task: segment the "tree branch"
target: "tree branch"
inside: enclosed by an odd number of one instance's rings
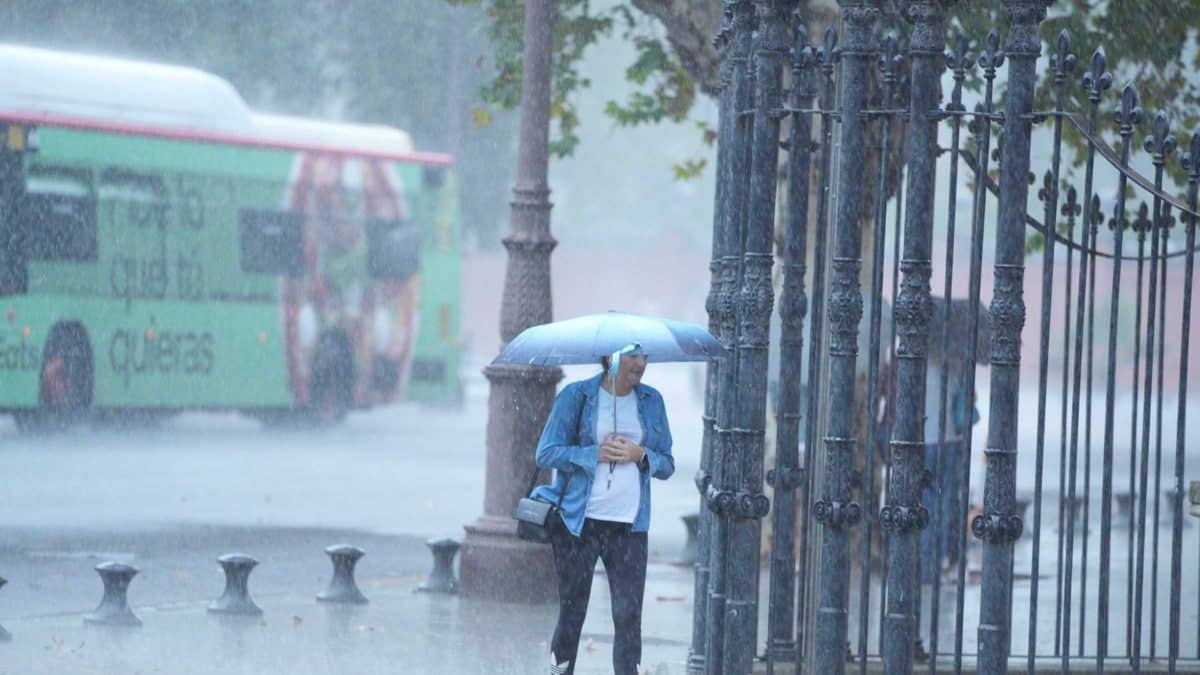
[[[693,2],[689,0],[632,0],[632,5],[643,12],[658,19],[666,30],[666,39],[680,63],[697,84],[698,88],[707,96],[715,97],[719,65],[719,59],[712,42],[720,26],[722,7],[720,2]]]

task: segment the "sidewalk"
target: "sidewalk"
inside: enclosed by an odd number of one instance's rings
[[[421,577],[359,580],[371,604],[359,607],[331,606],[315,602],[313,592],[253,595],[265,614],[260,618],[223,617],[207,614],[208,599],[133,608],[145,625],[131,629],[85,626],[77,613],[7,620],[4,626],[14,635],[10,643],[0,643],[0,675],[114,673],[213,674],[311,674],[432,673],[526,674],[546,671],[548,643],[557,612],[554,605],[532,606],[475,601],[457,596],[415,592]],[[679,638],[690,633],[692,569],[653,562],[648,573],[644,623],[643,666],[653,675],[683,674],[688,645]],[[611,673],[612,626],[606,577],[597,571],[576,673]]]

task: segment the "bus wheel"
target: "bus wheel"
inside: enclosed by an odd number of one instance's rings
[[[35,410],[22,412],[16,416],[19,429],[29,431],[61,430],[74,425],[86,417],[91,405],[93,374],[92,356],[86,335],[79,325],[66,324],[57,326],[52,330],[44,349],[40,376],[39,407]]]
[[[355,379],[353,358],[347,337],[339,333],[331,333],[321,337],[313,362],[309,390],[310,398],[309,411],[311,419],[322,426],[343,421],[353,402],[353,390]]]

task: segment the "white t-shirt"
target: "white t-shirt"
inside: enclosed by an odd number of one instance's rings
[[[585,517],[600,520],[627,523],[635,522],[640,503],[641,489],[639,469],[636,462],[616,463],[602,461],[597,464],[596,474],[585,511]],[[638,413],[636,393],[615,397],[616,413],[616,433],[635,443],[640,443],[643,433]],[[614,397],[600,387],[597,410],[595,443],[599,444],[614,428]]]

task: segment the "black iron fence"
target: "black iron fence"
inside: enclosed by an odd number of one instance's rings
[[[896,31],[882,1],[843,0],[838,22],[811,46],[806,17],[788,0],[729,0],[717,45],[723,59],[709,322],[732,356],[709,369],[700,488],[702,502],[690,671],[700,673],[750,673],[756,659],[813,673],[865,672],[876,661],[889,673],[1067,669],[1073,666],[1200,670],[1200,568],[1191,557],[1200,539],[1183,514],[1187,451],[1189,347],[1200,176],[1200,134],[1192,135],[1180,160],[1168,115],[1141,111],[1135,81],[1115,87],[1103,50],[1077,56],[1065,31],[1042,53],[1043,0],[1005,0],[1006,32],[948,37],[947,1],[896,2],[907,22]],[[781,349],[774,467],[764,467],[768,318],[774,307],[772,264],[782,264]],[[758,634],[760,524],[772,517],[766,636]],[[785,204],[783,247],[773,252],[777,187]],[[1053,106],[1035,109],[1035,90],[1050,77]],[[1103,140],[1103,125],[1116,125],[1116,147]],[[1085,108],[1072,108],[1074,87],[1083,87]],[[984,307],[984,270],[990,268],[989,305]],[[763,491],[764,477],[773,490],[772,510]],[[1026,327],[1026,303],[1036,315]]]

